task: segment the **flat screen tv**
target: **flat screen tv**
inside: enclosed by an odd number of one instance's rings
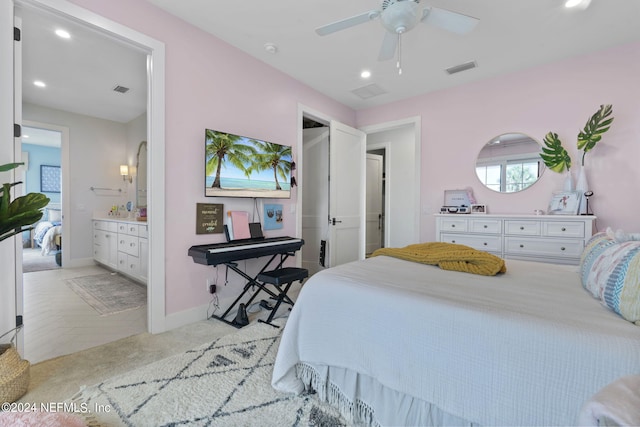
[[[290,198],[292,157],[291,147],[257,139],[220,131],[205,129],[205,197],[236,197],[259,198]]]

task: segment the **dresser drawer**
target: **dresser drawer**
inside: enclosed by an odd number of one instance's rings
[[[460,235],[452,233],[443,233],[441,236],[442,242],[461,244],[469,246],[475,249],[491,252],[501,252],[501,236],[481,235]]]
[[[122,223],[118,223],[118,230],[117,228],[118,233],[129,234],[127,235],[138,236],[139,229],[137,224],[133,224],[121,222]]]
[[[441,222],[441,230],[445,232],[467,232],[468,222],[466,218],[444,218]]]
[[[541,234],[541,223],[538,221],[514,220],[506,220],[505,223],[505,234],[512,235],[523,235],[536,236]]]
[[[147,238],[148,236],[148,226],[146,225],[138,225],[138,236],[143,238]]]
[[[550,257],[572,257],[570,258],[580,257],[584,247],[584,240],[572,240],[545,238],[505,237],[505,253],[516,255],[528,255]]]
[[[501,234],[502,229],[502,221],[498,220],[488,219],[469,219],[469,232],[476,233]]]
[[[138,236],[132,236],[125,234],[118,233],[118,251],[126,253],[135,256],[139,256],[138,240]]]
[[[585,227],[584,223],[580,222],[549,221],[543,224],[543,236],[556,237],[585,238]]]
[[[115,232],[117,231],[117,223],[110,221],[94,220],[93,223],[94,230],[99,230]]]
[[[122,273],[128,274],[134,276],[138,274],[140,270],[139,259],[140,258],[121,252],[118,255],[118,270],[124,272]]]

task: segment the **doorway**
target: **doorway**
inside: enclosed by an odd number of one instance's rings
[[[366,177],[366,255],[369,256],[376,250],[385,246],[384,242],[385,214],[385,160],[386,148],[372,149],[367,151]]]
[[[23,174],[23,193],[41,192],[51,200],[43,211],[43,215],[31,231],[22,233],[23,258],[23,273],[35,272],[60,268],[63,266],[62,245],[64,238],[62,231],[64,214],[62,207],[62,177],[65,172],[62,167],[63,151],[63,129],[27,121],[23,121],[22,136],[22,160],[25,166],[21,170]]]
[[[71,21],[81,27],[108,38],[139,52],[144,52],[144,66],[146,70],[143,76],[147,93],[145,102],[147,114],[144,120],[146,127],[145,140],[149,141],[148,157],[149,161],[148,182],[154,182],[154,187],[149,189],[147,210],[148,216],[149,239],[153,241],[148,253],[149,265],[149,272],[147,292],[148,309],[143,317],[146,325],[145,329],[154,334],[165,331],[164,294],[165,287],[164,246],[164,150],[164,44],[68,2],[44,5],[38,0],[26,2],[16,0],[16,12],[22,7],[65,21]],[[23,316],[23,284],[19,260],[16,264],[16,285],[14,298],[6,304],[1,304],[3,309],[7,308],[8,315]],[[14,74],[17,111],[20,111],[22,64],[18,58]],[[74,212],[87,212],[91,215],[91,207],[81,202],[74,205]],[[20,140],[16,139],[15,161],[19,161],[20,149]],[[24,344],[20,333],[18,339],[18,347],[21,352]],[[69,196],[62,201],[64,208],[68,212]],[[21,260],[21,246],[16,248],[16,259]],[[69,182],[63,182],[63,191],[68,195]],[[90,241],[91,231],[88,236],[81,236],[83,241]],[[16,113],[15,120],[20,123],[21,115]],[[21,22],[16,13],[16,26]],[[87,216],[83,213],[79,216]]]

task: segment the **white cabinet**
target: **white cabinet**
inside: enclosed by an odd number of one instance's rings
[[[596,216],[524,215],[492,215],[454,214],[436,214],[436,241],[463,244],[477,249],[484,250],[505,258],[529,260],[565,264],[578,264],[585,245],[593,233]]]
[[[146,284],[147,278],[148,252],[147,225],[128,221],[108,220],[94,220],[94,260]],[[103,234],[103,228],[108,228],[108,237]],[[103,242],[108,239],[108,245]],[[105,254],[108,246],[108,255]]]
[[[108,221],[101,221],[95,220],[93,223],[93,230],[94,236],[93,240],[94,252],[94,260],[111,268],[117,268],[117,255],[118,251],[117,246],[117,226],[115,223]]]

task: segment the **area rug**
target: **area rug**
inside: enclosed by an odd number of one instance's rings
[[[147,304],[147,287],[116,273],[107,273],[105,274],[84,276],[66,280],[67,285],[102,316],[104,316],[138,308]]]
[[[319,401],[313,393],[297,396],[276,391],[269,385],[282,329],[255,322],[238,331],[192,350],[151,364],[93,386],[85,388],[66,402],[80,409],[84,408],[91,425],[106,426],[216,426],[259,426],[263,427],[300,426],[335,427],[348,425],[335,408]],[[277,319],[274,323],[284,325],[285,319]]]
[[[43,256],[38,254],[38,256],[23,257],[23,273],[35,272],[40,271],[56,269],[61,268],[56,262],[55,255],[49,255]]]

